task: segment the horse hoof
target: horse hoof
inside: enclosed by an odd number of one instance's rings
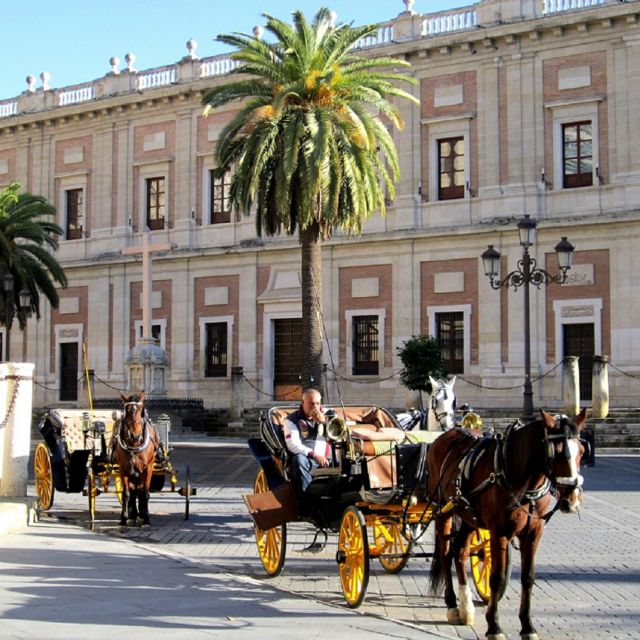
[[[139,526],[141,526],[141,529],[146,530],[150,529],[151,527],[150,523],[143,523]]]
[[[126,526],[134,526],[136,525],[136,521],[133,519],[127,519],[126,522]]]
[[[499,633],[495,634],[487,634],[487,640],[507,640],[507,636],[503,633]]]
[[[460,613],[459,620],[459,624],[472,626],[475,622],[475,612],[467,612],[464,614]]]
[[[539,640],[539,638],[538,634],[534,632],[535,633],[531,633],[521,634],[520,636],[521,640]]]
[[[458,608],[447,608],[447,623],[456,625],[460,624],[460,616]]]

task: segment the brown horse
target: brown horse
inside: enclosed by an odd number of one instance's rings
[[[465,564],[469,554],[469,541],[474,529],[480,527],[490,530],[491,569],[489,582],[490,594],[486,615],[488,640],[506,640],[498,620],[498,602],[506,590],[509,546],[512,539],[518,537],[521,556],[521,596],[519,616],[521,623],[520,635],[523,640],[537,640],[538,636],[530,618],[531,594],[535,578],[535,555],[546,522],[557,509],[565,513],[577,512],[582,502],[582,477],[579,473],[581,459],[584,449],[580,441],[580,432],[585,425],[586,408],[574,420],[541,412],[541,418],[526,425],[519,422],[509,427],[504,436],[481,437],[458,427],[444,433],[430,447],[427,459],[430,496],[439,511],[436,517],[436,551],[430,576],[432,594],[438,593],[444,582],[448,621],[455,624],[473,624],[474,610],[465,570]],[[453,586],[451,570],[454,559],[459,585],[459,609]],[[461,522],[458,533],[452,531],[454,514]],[[556,506],[550,509],[552,491],[556,496]]]
[[[135,525],[139,521],[142,526],[150,526],[148,502],[154,462],[159,443],[157,432],[144,412],[144,391],[137,396],[121,395],[124,405],[124,412],[117,425],[113,440],[114,460],[117,464],[122,486],[122,506],[120,520],[121,526]]]

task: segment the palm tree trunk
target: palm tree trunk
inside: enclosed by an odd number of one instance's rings
[[[323,383],[323,327],[321,237],[319,224],[315,223],[307,229],[300,231],[301,257],[302,318],[303,361],[302,366],[302,385],[303,389],[311,387],[322,391]]]

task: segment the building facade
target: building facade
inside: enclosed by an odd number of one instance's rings
[[[449,371],[457,373],[457,397],[478,407],[521,407],[525,339],[523,291],[492,290],[479,256],[490,243],[502,253],[502,276],[515,268],[522,254],[515,223],[527,213],[538,222],[537,243],[530,249],[539,266],[558,273],[554,247],[563,235],[576,247],[568,283],[531,289],[531,348],[535,406],[559,408],[562,397],[562,358],[580,355],[582,402],[589,405],[591,357],[608,355],[611,406],[634,406],[640,370],[640,289],[631,267],[640,231],[640,130],[636,106],[640,101],[640,2],[483,0],[471,6],[436,14],[415,14],[411,2],[361,47],[362,55],[395,55],[410,61],[421,105],[401,104],[406,129],[394,133],[403,174],[386,217],[371,218],[358,238],[337,233],[322,246],[326,377],[324,384],[328,400],[403,406],[408,398],[399,381],[398,348],[413,335],[427,334],[439,338]],[[142,266],[139,258],[120,253],[124,248],[141,245],[146,228],[154,241],[171,243],[172,250],[153,256],[152,332],[171,359],[165,382],[168,395],[202,397],[208,406],[229,406],[233,367],[243,367],[245,404],[254,406],[296,397],[300,357],[301,301],[297,237],[257,238],[253,217],[237,217],[229,209],[228,178],[213,178],[215,141],[233,112],[223,108],[203,118],[202,95],[210,86],[226,82],[233,63],[225,56],[199,59],[192,41],[184,59],[165,67],[136,72],[132,55],[123,70],[113,58],[111,71],[98,80],[56,90],[33,83],[18,98],[0,101],[0,188],[15,180],[54,203],[64,234],[56,256],[70,279],[56,310],[43,306],[41,320],[31,319],[25,331],[12,330],[12,359],[35,362],[36,405],[76,401],[81,391],[84,343],[87,366],[95,372],[95,395],[105,397],[127,387],[126,361],[142,327]]]

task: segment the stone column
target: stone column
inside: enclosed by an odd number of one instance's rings
[[[0,497],[25,497],[27,493],[32,411],[33,379],[34,363],[2,363],[0,367]]]
[[[609,395],[608,372],[607,364],[608,360],[608,356],[594,356],[592,382],[592,418],[597,419],[603,419],[607,417],[609,412]]]
[[[232,386],[230,408],[230,418],[232,423],[240,423],[242,426],[242,418],[244,410],[243,377],[243,366],[232,366],[231,371],[231,380]]]
[[[578,362],[578,356],[565,356],[563,363],[563,413],[569,416],[576,416],[580,410],[579,375]]]

